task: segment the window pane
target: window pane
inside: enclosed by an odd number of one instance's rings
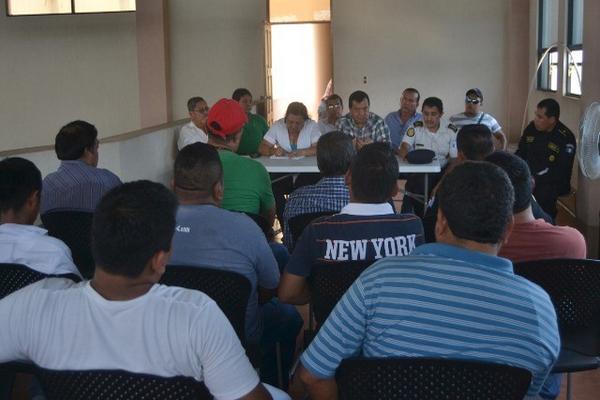
[[[567,82],[567,94],[581,95],[581,88],[580,84],[579,79],[582,79],[582,70],[583,50],[573,50],[572,53],[572,59],[570,56],[569,58]],[[577,72],[579,72],[579,77],[577,73]]]
[[[581,45],[583,42],[583,0],[570,0],[572,9],[571,11],[572,19],[569,23],[570,28],[570,41],[569,45]]]
[[[24,15],[47,14],[60,14],[71,13],[71,0],[8,0],[8,15]]]
[[[269,18],[271,23],[290,22],[330,21],[330,0],[269,0]]]
[[[75,13],[104,12],[135,11],[135,0],[75,0]]]
[[[541,48],[547,48],[558,41],[558,0],[541,0],[540,3],[542,14],[540,22],[540,26]]]
[[[538,89],[557,91],[558,85],[558,51],[551,51],[547,56],[542,64],[538,73]]]

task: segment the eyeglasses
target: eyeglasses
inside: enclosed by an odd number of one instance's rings
[[[341,108],[341,105],[337,104],[333,105],[329,105],[328,104],[327,109],[336,109]]]
[[[204,114],[208,113],[209,109],[209,107],[205,107],[200,109],[194,110],[192,111],[199,113]]]
[[[480,104],[481,100],[477,98],[468,98],[468,96],[465,100],[465,103],[472,104]]]

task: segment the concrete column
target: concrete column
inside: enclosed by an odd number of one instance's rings
[[[584,4],[583,45],[584,50],[583,65],[581,110],[582,114],[590,103],[594,101],[600,101],[600,39],[600,23],[600,1],[586,0]],[[588,241],[588,253],[590,257],[600,258],[598,246],[599,215],[600,205],[600,179],[591,180],[583,176],[579,169],[577,200],[577,216],[586,230]]]
[[[138,61],[140,117],[142,128],[161,124],[172,121],[170,71],[169,42],[169,32],[166,0],[145,0],[136,2],[137,55]]]

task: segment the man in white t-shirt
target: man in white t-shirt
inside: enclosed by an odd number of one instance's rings
[[[73,274],[81,276],[73,262],[70,249],[61,241],[47,235],[47,230],[34,226],[40,207],[40,195],[42,188],[42,180],[40,171],[31,161],[16,157],[0,160],[0,262],[22,264],[32,269],[45,274]]]
[[[467,91],[465,95],[465,112],[450,116],[450,122],[454,124],[459,129],[466,125],[477,124],[482,124],[487,126],[492,133],[496,141],[496,149],[505,150],[507,145],[506,137],[502,131],[501,127],[495,118],[490,114],[482,112],[481,108],[483,104],[483,96],[481,90],[477,88],[472,88]]]
[[[117,369],[166,377],[187,376],[203,382],[216,399],[271,399],[252,367],[233,329],[215,302],[200,291],[157,284],[165,270],[170,255],[177,203],[175,196],[160,184],[147,181],[138,181],[125,184],[112,190],[101,200],[94,214],[92,233],[92,249],[96,263],[95,275],[92,280],[76,284],[64,279],[48,279],[29,286],[0,300],[0,363],[15,360],[29,360],[43,368],[61,370]]]
[[[209,108],[205,100],[201,97],[193,97],[188,100],[187,105],[190,118],[190,122],[182,127],[179,133],[177,144],[179,150],[190,144],[198,142],[207,143],[208,141],[207,130],[206,125]]]
[[[443,103],[439,98],[429,97],[423,102],[422,111],[423,121],[417,121],[408,129],[397,154],[406,159],[407,154],[412,150],[427,149],[434,151],[442,169],[439,174],[429,174],[428,186],[428,193],[431,193],[431,189],[437,184],[449,162],[457,157],[456,134],[457,128],[443,120]],[[411,174],[408,179],[405,188],[407,192],[423,196],[425,190],[422,177],[418,174]],[[411,205],[417,215],[423,217],[423,204],[414,201],[405,195],[402,208],[403,212],[409,212]],[[429,199],[424,199],[426,204]]]

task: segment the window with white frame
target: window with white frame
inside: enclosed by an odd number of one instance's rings
[[[570,51],[566,55],[567,59],[566,80],[565,90],[567,95],[574,96],[581,96],[581,91],[580,80],[582,76],[583,46],[583,0],[568,0],[567,46]]]
[[[126,12],[135,11],[136,7],[135,0],[6,0],[7,4],[7,12],[9,16],[45,15],[54,14],[68,14],[91,13],[120,12]]]
[[[537,52],[539,61],[550,47],[558,41],[558,20],[559,4],[558,0],[539,0],[538,41]],[[558,49],[552,48],[545,58],[538,72],[537,81],[537,88],[540,90],[553,91],[558,91]]]

